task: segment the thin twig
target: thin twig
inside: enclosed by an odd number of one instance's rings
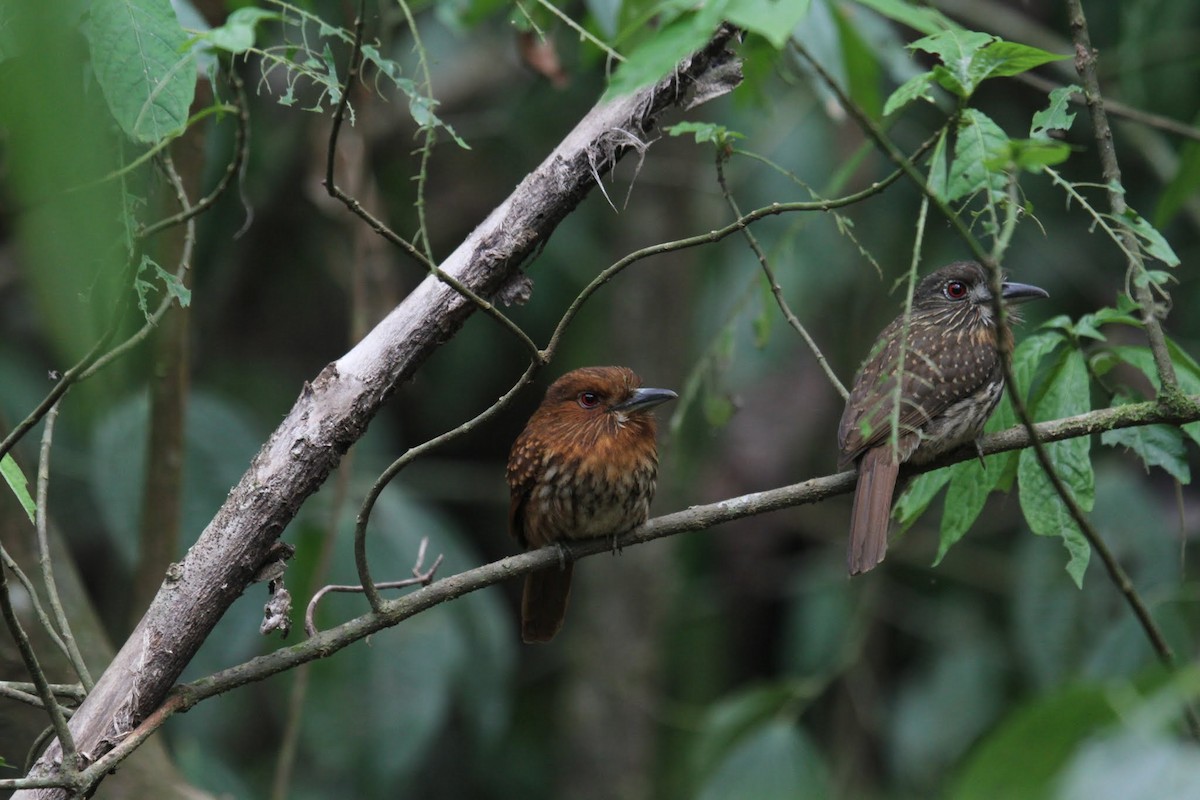
[[[66,644],[58,634],[49,614],[47,613],[31,580],[2,545],[0,545],[0,563],[11,571],[25,590],[31,600],[32,608],[39,623],[51,641],[69,661],[70,656]]]
[[[382,491],[398,473],[414,460],[425,453],[474,429],[503,409],[532,378],[541,367],[543,363],[539,360],[531,362],[517,382],[497,401],[470,420],[444,433],[410,449],[392,463],[375,481],[364,500],[356,518],[354,546],[355,561],[361,586],[373,610],[379,612],[385,603],[376,588],[385,584],[375,584],[371,579],[366,549],[366,532],[372,510]]]
[[[63,709],[56,702],[49,682],[41,666],[27,634],[19,620],[11,598],[6,570],[0,567],[0,611],[35,687],[44,709],[48,715],[62,749],[62,769],[64,780],[73,781],[77,777],[81,764]]]
[[[90,692],[95,685],[72,633],[70,623],[63,608],[53,573],[53,564],[50,553],[48,530],[48,488],[50,473],[50,452],[54,430],[61,403],[56,402],[46,415],[38,467],[36,495],[36,528],[41,572],[49,603],[65,646],[68,659],[86,691]]]
[[[196,239],[195,216],[187,213],[192,208],[182,181],[175,168],[170,153],[165,153],[161,160],[163,170],[176,194],[177,200],[184,211],[185,236],[180,258],[173,275],[180,284],[186,284],[185,278],[190,266]],[[129,351],[150,336],[175,300],[169,292],[164,291],[163,296],[154,312],[147,318],[140,328],[120,344],[101,356],[79,375],[79,380],[86,380]],[[136,275],[137,266],[133,268]]]
[[[0,696],[18,702],[38,708],[44,708],[43,700],[38,696],[30,691],[18,688],[9,682],[0,682]],[[65,717],[69,718],[73,712],[71,708],[60,706]],[[22,684],[32,688],[32,691],[36,691],[36,686],[32,684]]]
[[[332,121],[326,160],[326,173],[324,184],[328,193],[346,205],[350,211],[365,221],[371,229],[388,241],[398,246],[425,267],[427,271],[452,288],[486,314],[498,322],[521,342],[534,358],[540,357],[538,348],[526,333],[493,304],[480,296],[455,277],[445,272],[412,243],[397,234],[389,227],[365,209],[358,200],[345,192],[336,182],[335,176],[337,141],[349,101],[349,96],[360,77],[362,61],[363,11],[363,1],[356,19],[354,43],[347,70],[347,77]]]
[[[50,683],[49,687],[55,696],[64,698],[75,703],[82,702],[87,693],[81,684],[64,684]],[[7,688],[18,692],[29,693],[36,692],[36,687],[32,682],[12,681],[0,681],[0,688]]]
[[[1092,47],[1086,19],[1081,0],[1065,0],[1075,51],[1075,67],[1083,83],[1083,91],[1091,116],[1094,134],[1111,211],[1116,219],[1123,219],[1128,208],[1120,186],[1122,177],[1096,71],[1098,55]],[[1134,280],[1134,295],[1142,310],[1142,317],[1150,347],[1160,379],[1161,391],[1169,397],[1180,392],[1178,381],[1167,347],[1153,293],[1148,282],[1140,245],[1134,233],[1126,226],[1122,226],[1121,235],[1125,242],[1129,260],[1128,269],[1143,280]]]
[[[439,554],[428,570],[422,570],[428,544],[428,537],[421,538],[415,563],[412,569],[413,578],[378,583],[374,585],[377,590],[403,588],[419,585],[426,586],[430,584],[437,570],[444,560],[444,554]],[[306,609],[305,618],[305,631],[309,638],[319,633],[315,623],[315,610],[321,599],[329,592],[354,593],[366,593],[364,585],[326,585],[313,595]]]
[[[234,92],[234,105],[236,124],[233,156],[213,190],[189,208],[184,209],[166,218],[139,230],[137,234],[139,238],[147,238],[169,227],[179,224],[208,210],[220,197],[239,173],[246,158],[248,147],[249,113],[243,82],[231,64],[225,69]]]
[[[420,162],[417,173],[416,199],[414,203],[418,218],[418,227],[417,238],[421,243],[428,261],[434,264],[434,257],[425,214],[425,192],[428,179],[428,168],[436,138],[436,127],[431,123],[424,127],[424,141],[420,149]],[[397,0],[413,38],[413,47],[417,54],[418,64],[423,76],[421,89],[431,101],[432,80],[419,30],[408,3],[403,0]]]
[[[849,392],[833,370],[818,345],[792,310],[783,295],[782,288],[770,264],[766,254],[749,228],[744,228],[743,233],[748,245],[755,254],[778,306],[788,324],[802,337],[831,383],[844,400],[848,399]],[[736,217],[741,217],[742,213],[728,186],[724,171],[725,154],[718,148],[716,159],[717,180],[725,200]],[[900,176],[898,170],[895,175]]]

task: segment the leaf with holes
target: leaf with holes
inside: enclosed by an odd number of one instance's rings
[[[1073,94],[1081,91],[1079,86],[1071,85],[1054,89],[1049,93],[1049,105],[1047,109],[1035,112],[1032,118],[1030,132],[1031,138],[1040,139],[1049,138],[1049,131],[1068,131],[1073,124],[1076,114],[1068,111],[1070,104],[1070,99]]]
[[[930,85],[933,80],[932,72],[925,72],[908,79],[895,90],[891,94],[885,103],[882,115],[887,116],[904,107],[916,99],[920,99],[933,103],[933,97],[930,92]]]
[[[285,18],[277,13],[254,7],[244,7],[231,12],[222,26],[195,35],[188,43],[201,42],[213,48],[236,54],[245,53],[255,45],[257,24],[266,21],[281,21]]]
[[[1131,208],[1127,208],[1123,216],[1124,223],[1135,233],[1142,245],[1144,251],[1150,256],[1172,267],[1180,265],[1180,260],[1167,241],[1157,229]]]

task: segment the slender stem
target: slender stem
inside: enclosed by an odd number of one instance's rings
[[[445,272],[412,243],[397,234],[363,207],[359,201],[342,190],[335,180],[337,141],[345,116],[350,94],[360,77],[365,0],[360,0],[359,11],[356,19],[354,42],[347,70],[347,78],[333,118],[327,151],[325,184],[327,192],[347,206],[350,211],[365,221],[371,229],[388,241],[400,247],[441,281],[448,285],[490,317],[497,321],[520,341],[534,358],[538,357],[538,348],[526,333],[493,304],[481,297],[455,277]]]
[[[782,288],[770,264],[766,254],[749,228],[744,228],[743,233],[748,245],[755,254],[778,306],[786,321],[803,339],[815,357],[820,367],[843,400],[848,399],[849,393],[832,369],[820,348],[790,307],[783,295]],[[741,217],[742,213],[726,181],[724,170],[725,154],[718,149],[716,159],[717,180],[725,200],[736,217]]]
[[[420,240],[426,257],[430,263],[435,263],[425,213],[425,192],[428,179],[428,166],[436,139],[436,127],[431,123],[424,127],[424,140],[420,150],[420,163],[417,174],[417,196],[414,204],[418,214],[418,233],[416,238]],[[413,38],[415,51],[417,52],[418,64],[423,76],[422,89],[428,98],[432,92],[432,81],[427,61],[426,52],[421,39],[419,30],[408,3],[403,0],[397,0]]]
[[[217,183],[211,192],[193,205],[138,231],[138,238],[147,238],[167,228],[184,222],[208,210],[231,184],[234,177],[239,174],[245,161],[248,148],[249,112],[242,80],[231,64],[227,64],[225,70],[234,92],[234,107],[236,124],[233,156]]]
[[[59,413],[60,405],[57,401],[47,414],[42,439],[37,478],[36,501],[37,510],[36,527],[40,566],[49,604],[67,650],[68,657],[85,690],[89,693],[95,685],[73,635],[70,624],[63,608],[53,573],[53,565],[49,547],[47,502],[50,471],[50,452],[55,425]]]
[[[63,778],[71,782],[75,779],[81,766],[79,756],[63,710],[54,699],[54,693],[34,651],[28,635],[18,619],[9,589],[6,570],[0,566],[0,611],[30,676],[60,744],[63,756],[62,764]]]
[[[1128,209],[1121,186],[1122,177],[1098,79],[1096,67],[1099,56],[1092,46],[1081,0],[1065,0],[1072,37],[1075,47],[1075,67],[1083,83],[1083,93],[1091,115],[1094,134],[1111,211],[1115,218],[1124,219]],[[1141,308],[1146,333],[1160,379],[1161,391],[1169,396],[1180,393],[1177,376],[1170,357],[1160,319],[1160,311],[1155,301],[1149,283],[1145,280],[1146,270],[1140,246],[1134,233],[1126,226],[1122,226],[1121,232],[1129,262],[1127,268],[1142,280],[1134,280],[1134,295]]]
[[[135,347],[149,337],[175,300],[174,296],[164,290],[162,298],[155,310],[145,321],[138,330],[124,341],[99,357],[78,375],[78,381],[86,380]],[[184,243],[173,276],[182,285],[186,284],[186,274],[190,267],[196,239],[195,217],[191,215],[184,215],[185,230]],[[176,194],[179,204],[186,210],[190,210],[191,206],[181,179],[176,170],[172,159],[169,153],[163,155],[161,162],[165,173]],[[132,267],[136,273],[137,265]]]
[[[0,545],[0,563],[12,572],[29,596],[34,613],[39,623],[46,632],[52,643],[56,646],[66,659],[70,659],[69,651],[66,644],[58,634],[50,616],[46,611],[32,581],[4,548]]]
[[[472,430],[489,419],[505,407],[511,400],[532,378],[544,363],[539,359],[531,362],[517,382],[497,401],[470,420],[438,436],[410,449],[392,463],[377,479],[364,499],[356,518],[354,547],[355,561],[361,585],[373,610],[378,613],[382,610],[384,603],[376,585],[371,579],[366,551],[366,531],[373,507],[382,491],[398,473],[414,460],[429,451]]]

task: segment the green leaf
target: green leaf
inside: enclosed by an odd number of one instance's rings
[[[197,79],[195,56],[186,51],[187,37],[178,22],[169,0],[97,0],[92,4],[87,32],[96,80],[114,118],[124,133],[136,142],[158,143],[181,132],[187,121]]]
[[[1013,42],[998,40],[984,47],[972,60],[971,71],[976,83],[989,78],[1006,77],[1016,75],[1050,62],[1070,59],[1071,55],[1061,55],[1048,52],[1035,47]]]
[[[1137,236],[1142,243],[1144,251],[1149,255],[1170,266],[1174,267],[1180,265],[1180,260],[1161,233],[1131,208],[1127,208],[1123,216],[1123,221]]]
[[[148,320],[152,313],[149,308],[150,295],[156,292],[157,288],[152,279],[160,280],[167,295],[177,300],[182,308],[190,305],[191,291],[180,280],[175,274],[168,272],[147,255],[143,255],[142,260],[134,280],[134,288],[137,295],[139,308]],[[142,276],[148,272],[153,276],[149,281]]]
[[[911,77],[893,91],[884,104],[883,113],[885,117],[906,106],[911,102],[919,98],[929,102],[933,102],[933,98],[930,92],[930,84],[934,78],[931,72],[925,72]]]
[[[1088,336],[1104,342],[1107,338],[1099,331],[1100,327],[1110,324],[1121,324],[1139,328],[1143,327],[1143,323],[1135,314],[1138,309],[1137,304],[1127,295],[1118,295],[1118,301],[1116,307],[1106,307],[1082,316],[1073,328],[1075,335],[1080,336]]]
[[[10,453],[6,453],[0,460],[0,473],[29,518],[30,522],[36,524],[36,506],[30,494],[27,481],[22,471]]]
[[[1188,394],[1200,394],[1200,365],[1172,339],[1166,338],[1169,357],[1176,369],[1176,377],[1181,390]],[[1200,422],[1193,422],[1181,426],[1181,430],[1200,445]]]
[[[991,200],[996,201],[1005,198],[1007,177],[1003,171],[989,170],[984,164],[995,163],[998,158],[1006,161],[1009,150],[1009,139],[994,121],[978,110],[969,108],[963,112],[958,129],[954,157],[950,166],[946,199],[951,202],[987,189]]]
[[[1111,430],[1101,434],[1101,443],[1113,447],[1124,446],[1140,457],[1147,468],[1160,467],[1183,485],[1190,483],[1190,468],[1188,463],[1183,431],[1178,428],[1167,425],[1156,424]],[[1124,398],[1117,406],[1132,401],[1128,398]]]
[[[1116,722],[1117,716],[1110,700],[1110,693],[1102,687],[1075,684],[1014,712],[974,749],[948,796],[952,800],[994,800],[998,798],[1021,798],[1025,800],[1050,800],[1055,797],[1055,779],[1078,745],[1088,737]]]
[[[711,143],[719,147],[731,146],[733,139],[745,139],[744,135],[738,132],[729,130],[724,126],[712,123],[685,121],[670,126],[664,129],[672,137],[693,134],[696,144]]]
[[[1042,167],[1056,165],[1068,159],[1072,148],[1068,143],[1039,139],[1009,140],[1009,151],[1004,160],[995,166],[1001,168],[1008,165],[1004,162],[1014,164],[1017,168],[1032,172],[1040,172]]]
[[[808,13],[812,0],[741,0],[741,2],[729,3],[725,11],[726,19],[733,24],[764,37],[777,49],[782,49],[791,37],[794,30]]]
[[[941,521],[938,551],[933,562],[934,566],[940,563],[952,545],[958,542],[974,522],[982,510],[998,473],[1002,467],[1003,459],[989,456],[987,460],[987,469],[976,459],[957,464],[950,468],[951,475],[944,504],[944,511]]]
[[[944,66],[944,72],[935,75],[946,89],[966,100],[974,91],[980,78],[978,74],[980,68],[976,61],[976,57],[980,50],[997,39],[993,35],[961,29],[951,29],[921,38],[909,45],[910,49],[919,50],[938,56]]]
[[[1035,374],[1043,359],[1068,340],[1058,331],[1048,331],[1032,335],[1024,339],[1014,350],[1012,361],[1012,371],[1019,391],[1023,399],[1027,397]],[[1009,424],[1015,424],[1015,416]]]
[[[949,468],[950,477],[940,529],[939,546],[934,565],[939,563],[953,544],[957,543],[978,517],[990,493],[995,490],[1008,491],[1015,476],[1019,454],[1015,452],[991,454],[985,458],[985,466],[974,460],[959,463]],[[1065,340],[1060,334],[1048,333],[1026,338],[1013,353],[1013,371],[1018,394],[1023,398],[1027,397],[1031,380],[1043,358]],[[1016,416],[1006,391],[995,411],[984,426],[984,433],[991,433],[1004,430],[1016,424]]]
[[[1176,372],[1176,377],[1180,390],[1186,394],[1200,394],[1200,365],[1174,341],[1168,338],[1167,343],[1168,353]],[[1161,383],[1157,367],[1152,353],[1147,346],[1121,346],[1109,349],[1111,354],[1141,371],[1157,391],[1161,391]],[[1181,430],[1200,445],[1200,422],[1193,422],[1181,426]]]
[[[954,27],[955,23],[931,6],[917,6],[905,0],[856,0],[857,4],[869,8],[886,17],[922,33],[929,35]]]
[[[909,485],[901,495],[894,508],[893,515],[902,526],[907,526],[920,517],[939,492],[951,478],[950,469],[939,469],[919,475]]]
[[[1071,556],[1066,569],[1078,586],[1082,586],[1082,580],[1090,555],[1090,548],[1079,527],[1044,471],[1033,449],[1021,451],[1018,464],[1018,478],[1020,489],[1020,504],[1026,520],[1036,535],[1060,537]],[[1036,409],[1038,419],[1055,419],[1090,411],[1088,377],[1085,360],[1081,352],[1075,349],[1067,349],[1059,359],[1048,379],[1048,383]],[[1094,500],[1094,476],[1090,459],[1090,441],[1087,436],[1043,445],[1050,463],[1080,508],[1085,512],[1091,510]]]
[[[847,86],[851,99],[873,119],[881,119],[883,103],[881,96],[881,70],[877,44],[866,40],[860,31],[861,21],[846,13],[846,9],[836,4],[830,4],[841,44],[842,64],[847,80]]]
[[[256,7],[243,7],[232,12],[222,26],[198,33],[188,43],[202,42],[211,47],[235,54],[245,53],[256,44],[256,28],[259,23],[265,21],[281,21],[285,18],[280,14]]]
[[[1073,85],[1056,88],[1049,93],[1049,108],[1034,113],[1031,123],[1030,136],[1036,139],[1048,139],[1050,131],[1068,131],[1073,124],[1076,114],[1069,111],[1071,95],[1081,91],[1080,87]]]
[[[698,795],[699,800],[734,800],[738,798],[753,798],[757,800],[788,800],[829,797],[831,790],[828,768],[814,745],[798,726],[786,719],[775,719],[743,738],[719,765]]]
[[[930,190],[939,198],[945,200],[947,191],[948,177],[948,170],[946,146],[947,138],[947,130],[943,129],[940,134],[932,152],[930,158],[927,184]]]

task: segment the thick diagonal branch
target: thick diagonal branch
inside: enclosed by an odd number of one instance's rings
[[[295,404],[181,563],[173,565],[145,616],[70,722],[80,752],[92,761],[110,749],[160,705],[168,691],[221,616],[250,583],[269,550],[306,498],[318,489],[398,384],[406,380],[438,346],[454,335],[477,306],[435,277],[427,278],[350,352],[324,368],[301,392]],[[731,89],[726,48],[733,31],[722,27],[707,46],[654,86],[598,104],[533,173],[448,257],[440,267],[482,297],[491,296],[517,275],[519,268],[631,146],[631,132],[645,142],[664,111],[684,105],[695,89],[710,96],[715,88]],[[48,776],[60,754],[56,744],[40,759],[32,775]],[[60,789],[19,792],[17,798],[66,796]]]

